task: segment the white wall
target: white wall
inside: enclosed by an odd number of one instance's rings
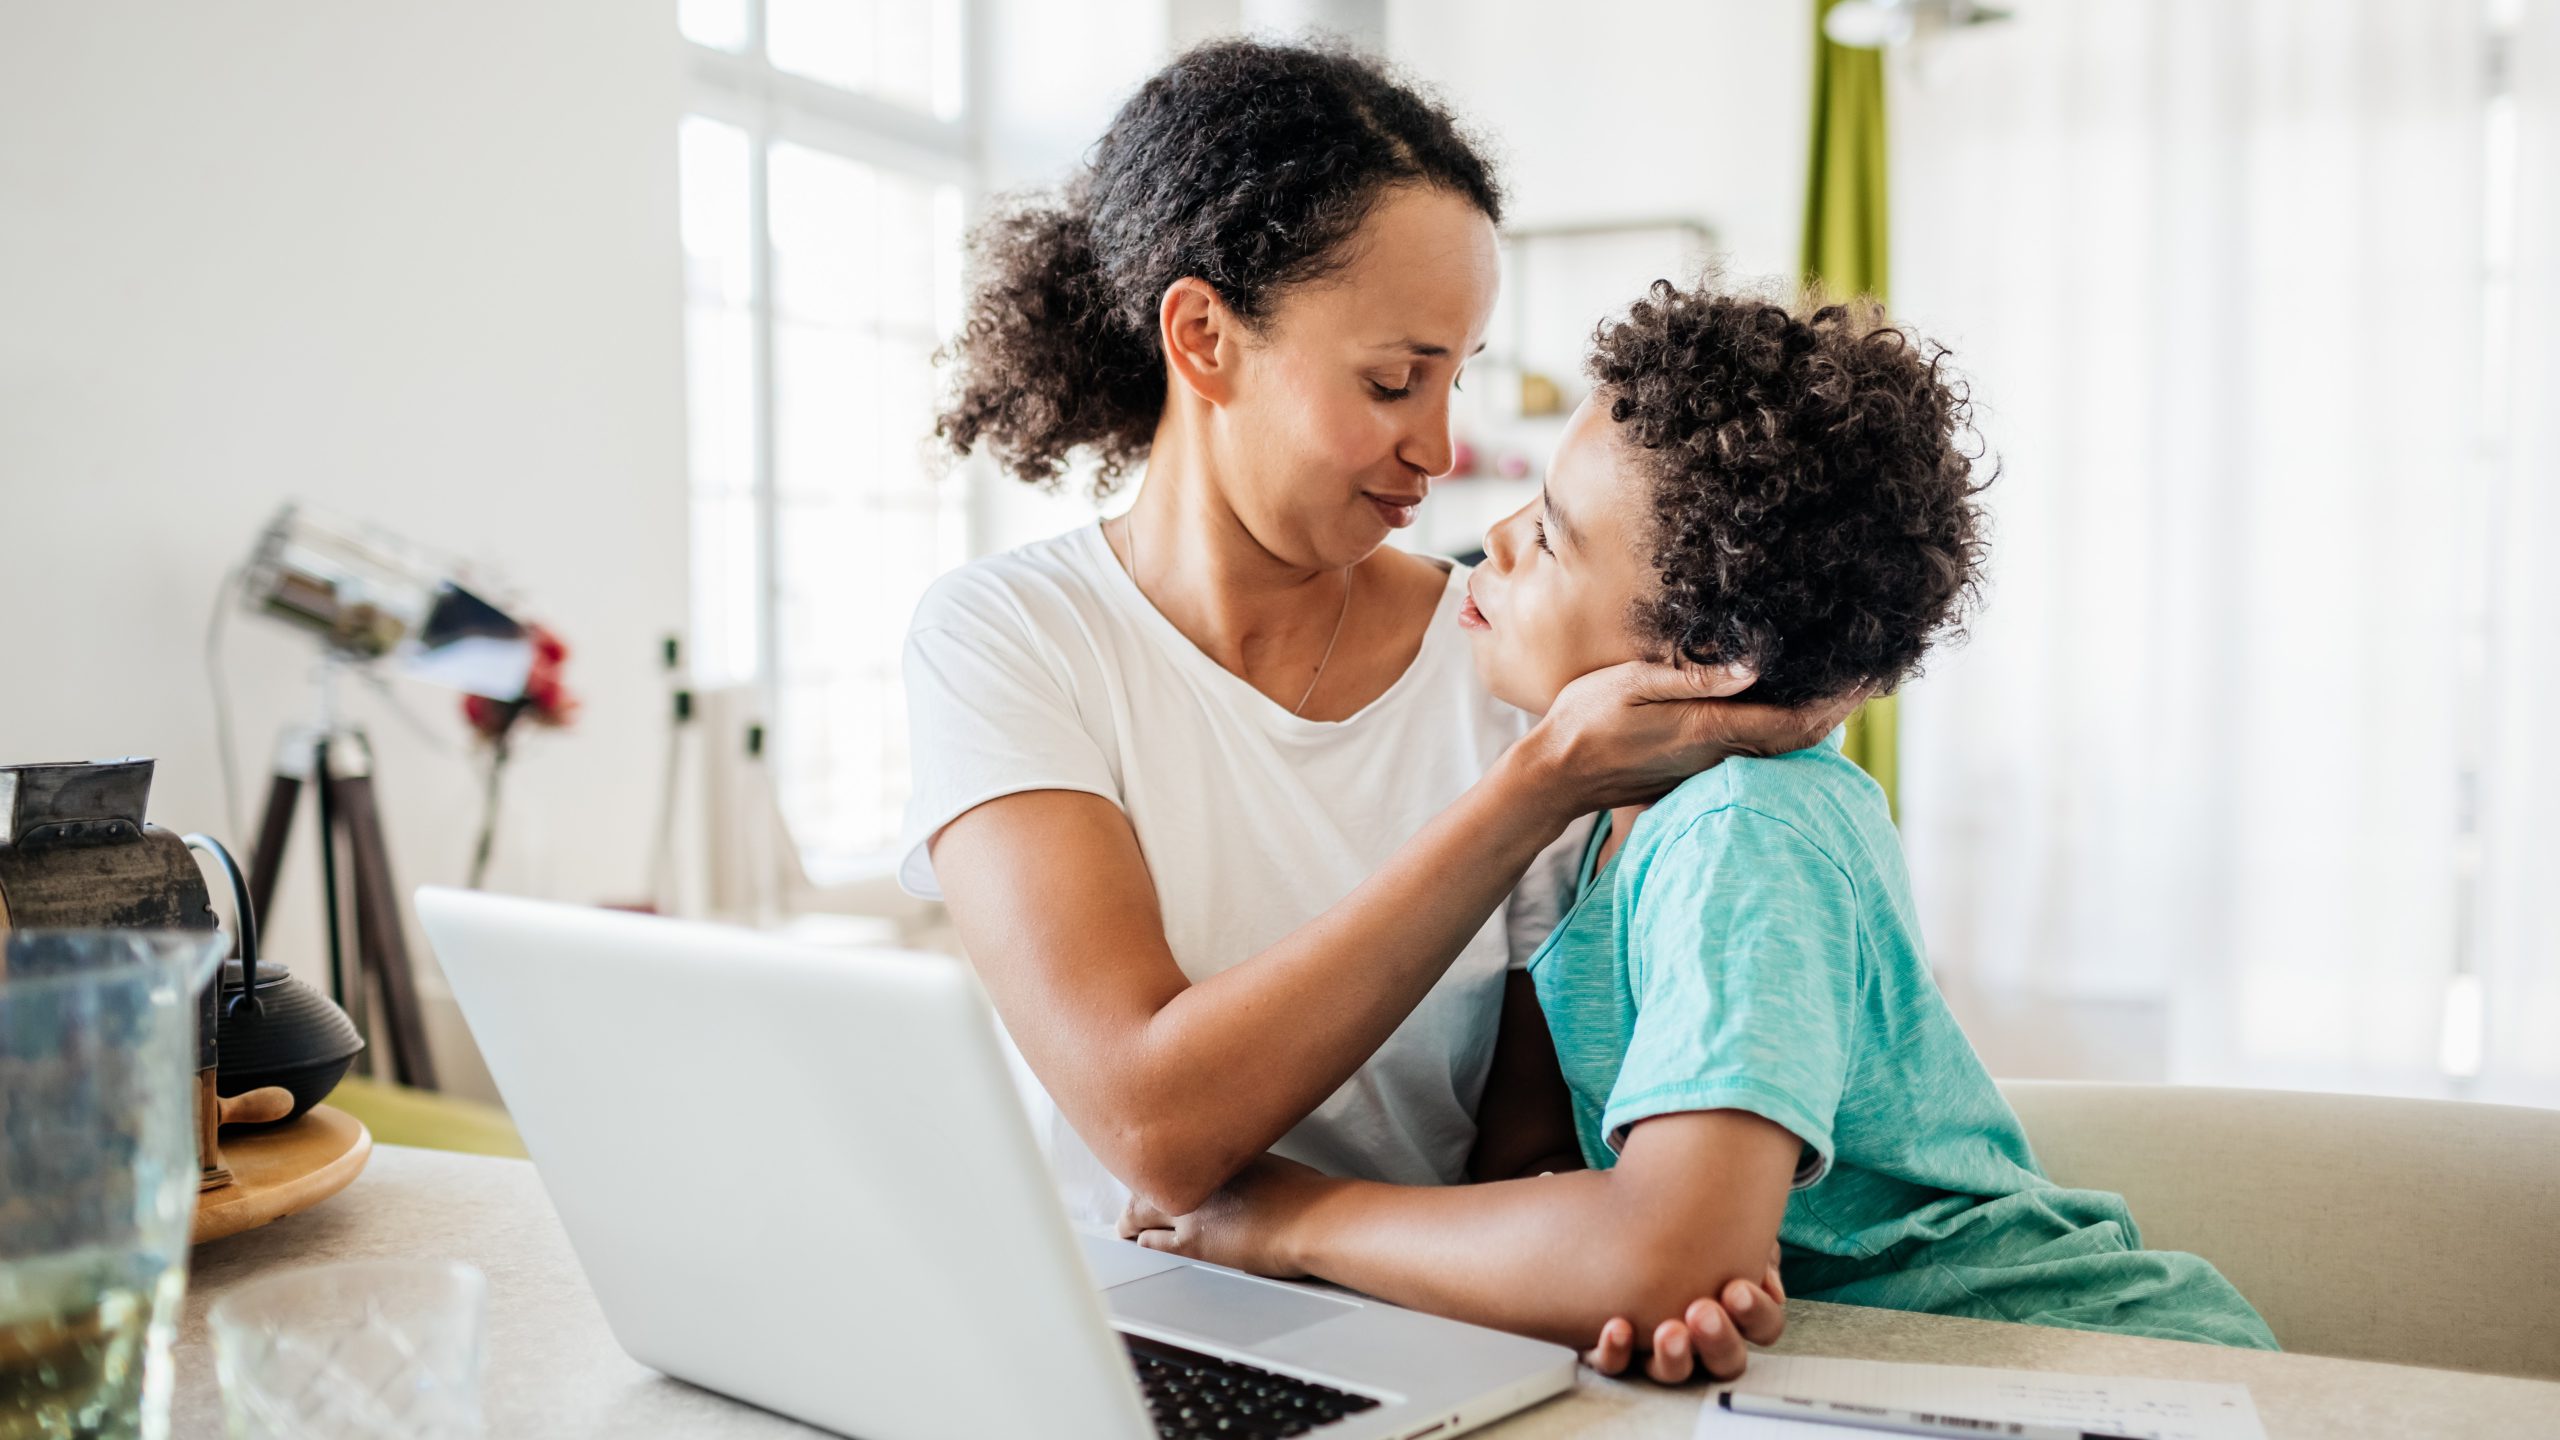
[[[980,0],[982,160],[989,188],[997,192],[1053,184],[1080,162],[1132,91],[1171,56],[1174,46],[1174,11],[1192,0]]]
[[[281,499],[295,495],[479,560],[510,579],[575,649],[568,675],[587,707],[575,730],[520,746],[492,887],[583,901],[638,896],[655,802],[662,706],[653,649],[685,620],[686,519],[673,145],[677,70],[671,6],[634,0],[230,1],[221,6],[69,0],[10,6],[0,26],[0,509],[0,762],[141,753],[160,759],[153,819],[250,841],[223,813],[200,651],[215,587]],[[459,880],[477,816],[477,788],[452,694],[394,682],[437,739],[431,746],[364,694],[349,703],[375,739],[392,856],[402,885]],[[228,642],[246,806],[258,803],[277,726],[306,712],[305,645],[245,617]],[[319,976],[316,867],[307,818],[272,916],[271,940],[308,979]],[[442,1059],[472,1089],[474,1062],[440,1016]]]
[[[1812,23],[1805,5],[1781,0],[1606,0],[1567,7],[1535,0],[1392,0],[1388,7],[1388,52],[1440,90],[1501,156],[1513,224],[1532,226],[1677,218],[1699,220],[1714,230],[1738,275],[1793,275],[1800,227],[1809,129]]]
[[[1179,31],[1185,44],[1216,28],[1193,15],[1201,0],[982,0],[981,160],[985,189],[990,196],[1054,188],[1080,165],[1130,93],[1174,54]],[[1000,551],[1062,532],[1092,519],[1097,510],[1075,484],[1051,494],[1002,475],[981,458],[969,461],[954,479],[972,486],[972,545],[982,553]],[[1108,507],[1116,512],[1132,493],[1124,490]]]

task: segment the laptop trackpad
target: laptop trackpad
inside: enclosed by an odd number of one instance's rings
[[[1187,1268],[1188,1263],[1179,1257],[1141,1247],[1133,1243],[1080,1233],[1078,1237],[1087,1269],[1097,1290],[1107,1290],[1134,1280],[1178,1268]]]
[[[1359,1310],[1357,1304],[1194,1266],[1185,1267],[1117,1286],[1104,1293],[1115,1316],[1140,1324],[1165,1328],[1236,1346],[1251,1346]]]

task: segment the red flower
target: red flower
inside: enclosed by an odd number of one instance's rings
[[[533,662],[521,698],[505,702],[475,695],[463,697],[466,720],[483,739],[498,744],[520,718],[553,728],[569,725],[580,706],[561,676],[570,651],[564,641],[546,627],[537,624],[526,627],[534,648]]]

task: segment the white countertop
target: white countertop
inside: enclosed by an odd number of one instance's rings
[[[177,1437],[212,1440],[224,1430],[204,1312],[226,1287],[286,1265],[344,1259],[431,1255],[475,1263],[492,1282],[486,1399],[492,1440],[680,1436],[709,1440],[824,1433],[666,1378],[629,1359],[615,1344],[533,1169],[526,1163],[382,1146],[351,1189],[301,1215],[198,1249],[178,1349]],[[2560,1383],[2209,1347],[1798,1301],[1781,1352],[2241,1383],[2250,1388],[2271,1440],[2560,1434]],[[1585,1371],[1577,1391],[1479,1433],[1502,1440],[1687,1440],[1704,1392],[1605,1379]]]

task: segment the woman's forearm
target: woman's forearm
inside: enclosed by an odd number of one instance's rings
[[[1531,766],[1508,755],[1342,900],[1245,963],[1188,986],[1157,1011],[1146,1028],[1145,1055],[1158,1094],[1166,1098],[1164,1168],[1188,1176],[1175,1200],[1197,1201],[1276,1141],[1350,1077],[1404,1021],[1519,883],[1530,864],[1575,816],[1555,810]]]
[[[1184,977],[1166,945],[1152,882],[1125,817],[1105,800],[1063,792],[1036,792],[995,801],[952,822],[932,853],[964,943],[1017,1044],[1076,1129],[1126,1184],[1176,1214],[1195,1205],[1324,1102],[1388,1039],[1494,913],[1540,851],[1574,818],[1536,757],[1517,747],[1336,905],[1248,960],[1195,984]]]

